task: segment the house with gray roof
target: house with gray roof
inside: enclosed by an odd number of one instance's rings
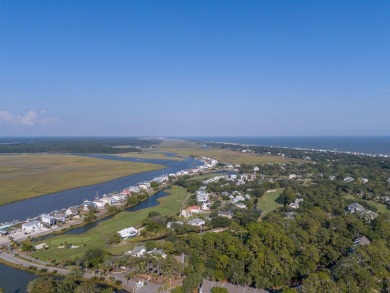
[[[132,249],[133,250],[128,251],[128,254],[135,257],[139,257],[143,256],[146,252],[146,247],[143,245],[139,245],[141,246],[137,246]]]
[[[357,203],[353,203],[348,206],[348,210],[351,214],[355,213],[359,213],[360,214],[366,211],[366,210],[361,204]]]
[[[192,226],[197,227],[201,227],[205,225],[205,221],[201,219],[200,219],[196,218],[198,219],[189,220],[187,223]]]

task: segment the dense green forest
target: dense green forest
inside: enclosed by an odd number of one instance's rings
[[[155,139],[151,139],[116,137],[96,137],[81,138],[59,137],[57,138],[0,138],[0,153],[95,153],[114,154],[130,152],[138,152],[140,148],[149,148],[154,147],[159,144],[162,140]]]

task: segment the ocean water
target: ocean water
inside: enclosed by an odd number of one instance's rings
[[[248,144],[264,146],[275,146],[295,148],[321,149],[324,150],[335,150],[343,152],[351,152],[371,154],[377,154],[390,155],[390,136],[357,136],[343,137],[339,136],[335,137],[327,136],[329,137],[194,137],[190,139],[197,140],[219,142],[226,142],[242,144]]]

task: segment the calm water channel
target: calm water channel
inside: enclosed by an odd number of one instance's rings
[[[165,165],[164,169],[131,175],[107,182],[46,195],[31,199],[0,206],[0,223],[15,220],[23,220],[27,218],[37,216],[41,214],[79,204],[86,199],[93,200],[97,191],[100,196],[106,193],[117,191],[140,182],[150,180],[157,176],[168,173],[174,173],[178,171],[199,166],[201,162],[192,158],[187,158],[182,161],[151,159],[139,159],[120,157],[109,155],[87,155],[85,156],[96,158],[112,160],[143,162]],[[4,289],[6,293],[13,292],[26,292],[28,282],[35,278],[35,275],[0,264],[0,288]],[[158,203],[157,199],[166,195],[165,191],[160,191],[145,201],[126,210],[129,211],[135,211],[157,205]],[[82,233],[96,226],[98,223],[109,219],[109,217],[94,223],[89,224],[83,227],[76,228],[68,231],[69,234],[77,234]]]

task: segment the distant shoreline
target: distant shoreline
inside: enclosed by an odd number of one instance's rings
[[[185,138],[188,140],[202,142],[208,142],[232,144],[247,146],[269,147],[305,150],[325,151],[330,152],[335,151],[340,153],[344,153],[383,157],[390,156],[390,136],[337,136],[317,137],[311,136],[313,137],[199,137]]]

